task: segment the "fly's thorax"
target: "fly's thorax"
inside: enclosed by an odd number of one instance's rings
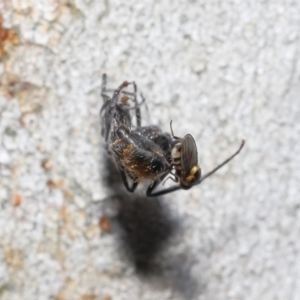
[[[154,179],[161,174],[167,172],[170,167],[170,165],[166,159],[163,151],[159,146],[152,141],[145,138],[139,134],[131,130],[124,126],[121,126],[115,130],[110,146],[115,156],[116,161],[133,177],[139,180],[144,179]]]
[[[162,154],[167,162],[167,164],[171,164],[172,163],[171,158],[171,152],[173,145],[172,146],[171,136],[167,133],[163,133],[161,129],[157,126],[153,125],[154,126],[148,126],[136,128],[136,129],[132,131],[140,136],[141,136],[144,141],[149,140],[152,145],[152,149],[156,144],[156,147]],[[143,146],[146,148],[147,150],[147,146]]]

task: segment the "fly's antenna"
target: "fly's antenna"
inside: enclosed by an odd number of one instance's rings
[[[201,177],[201,178],[198,184],[199,184],[207,178],[209,177],[229,162],[237,155],[238,155],[244,146],[245,142],[245,140],[242,140],[242,142],[238,150],[231,156],[222,163],[220,164],[208,173]]]
[[[170,122],[170,127],[172,138],[174,138],[174,133],[172,127],[172,119]]]

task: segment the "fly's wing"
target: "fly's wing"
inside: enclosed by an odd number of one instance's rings
[[[189,134],[184,137],[182,144],[181,151],[181,160],[182,172],[184,176],[187,176],[192,168],[193,167],[197,165],[198,165],[197,150],[196,144],[194,138]]]

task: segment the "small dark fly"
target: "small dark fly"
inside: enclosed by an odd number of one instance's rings
[[[172,120],[170,124],[172,137],[171,146],[172,144],[171,153],[171,163],[175,170],[175,174],[170,173],[175,177],[174,181],[179,183],[179,185],[173,186],[148,195],[149,196],[158,196],[172,192],[181,189],[187,190],[194,186],[199,184],[218,170],[239,154],[245,143],[245,141],[243,140],[238,150],[231,156],[222,163],[216,167],[208,173],[201,177],[201,169],[198,165],[198,160],[197,147],[194,139],[189,133],[183,138],[175,137],[172,128]]]
[[[137,88],[134,82],[123,82],[115,91],[111,99],[106,93],[106,75],[103,76],[102,90],[101,94],[103,98],[104,102],[100,112],[102,121],[102,135],[106,142],[108,152],[113,154],[114,159],[120,170],[121,176],[125,186],[129,192],[133,192],[136,188],[139,182],[146,179],[150,179],[151,183],[147,191],[147,195],[151,193],[152,187],[156,182],[171,171],[170,149],[170,136],[162,133],[159,128],[154,126],[148,127],[141,127],[140,108],[141,103],[138,103],[136,93]],[[135,111],[136,123],[136,128],[132,124],[132,117],[130,113],[133,109]],[[133,94],[123,90],[131,84],[135,88]],[[132,108],[129,103],[130,96],[135,104]],[[128,179],[132,179],[132,186],[129,185]]]

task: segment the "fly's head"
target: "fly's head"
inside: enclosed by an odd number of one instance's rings
[[[174,165],[176,172],[176,177],[178,178],[181,188],[186,190],[190,188],[199,183],[201,176],[201,169],[198,165],[197,147],[194,138],[189,134],[184,137],[184,138],[179,140],[173,147],[171,153],[172,161]]]

